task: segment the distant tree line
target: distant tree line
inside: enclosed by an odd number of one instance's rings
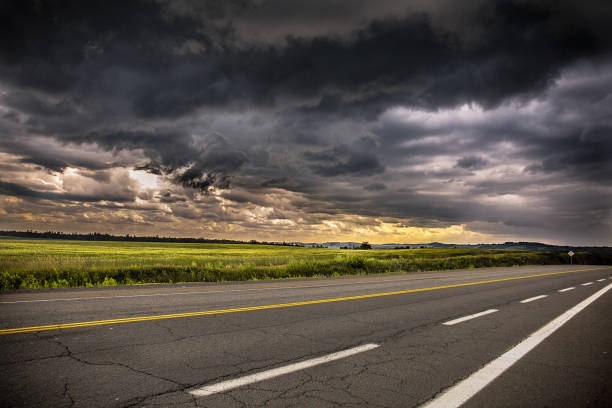
[[[42,232],[30,230],[22,231],[0,231],[0,236],[28,238],[73,240],[86,241],[114,241],[147,242],[192,243],[248,244],[252,244],[302,247],[307,245],[297,242],[273,242],[252,240],[248,241],[221,239],[166,237],[160,236],[115,235],[95,232],[91,233],[66,233],[59,231],[50,231]],[[419,248],[448,248],[501,249],[568,252],[570,250],[612,255],[612,247],[604,246],[562,246],[552,245],[535,242],[506,242],[502,244],[477,244],[467,245],[445,244],[435,242],[425,245],[420,245]],[[373,249],[369,242],[364,242],[360,245],[343,246],[339,249]],[[416,248],[418,245],[398,245],[392,249],[407,249]],[[313,244],[313,248],[326,248],[324,244]]]
[[[367,242],[362,242],[362,244],[360,246],[356,247],[353,246],[349,248],[348,246],[341,246],[340,249],[372,249],[372,246],[366,241]]]
[[[125,235],[114,235],[95,232],[91,233],[67,233],[59,231],[50,231],[42,232],[30,230],[24,231],[0,231],[0,236],[4,236],[26,238],[49,239],[77,240],[82,241],[118,241],[141,242],[158,242],[181,243],[210,243],[233,244],[256,244],[267,245],[290,246],[300,246],[296,243],[278,242],[272,242],[252,240],[246,241],[223,239],[188,238],[165,237],[156,235],[154,236],[140,236],[127,234]]]

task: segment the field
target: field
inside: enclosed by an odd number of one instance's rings
[[[534,264],[567,264],[570,260],[566,254],[551,252],[469,249],[340,250],[241,244],[197,244],[122,242],[101,242],[0,238],[0,290],[84,286],[107,286],[124,284],[231,281],[368,274]],[[603,263],[596,254],[580,253],[574,257],[577,263]]]

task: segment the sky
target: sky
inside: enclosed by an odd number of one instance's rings
[[[1,1],[0,6],[0,229],[57,231],[306,242],[349,241],[380,243],[469,243],[529,241],[577,245],[612,245],[612,5],[611,1],[367,0],[87,1]]]

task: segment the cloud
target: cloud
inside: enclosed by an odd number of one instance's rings
[[[110,8],[104,1],[26,1],[2,3],[2,14],[12,16],[0,29],[0,142],[2,195],[20,200],[28,212],[13,213],[72,229],[92,222],[88,212],[98,210],[117,231],[129,224],[149,228],[176,223],[177,234],[187,230],[197,234],[252,234],[316,236],[333,222],[339,235],[368,224],[382,226],[377,219],[423,228],[452,228],[471,236],[561,239],[569,233],[583,241],[609,242],[610,230],[612,96],[610,92],[612,56],[609,2],[489,1],[367,2],[291,2],[279,1],[179,2],[137,1]],[[148,172],[157,181],[148,185],[132,180],[134,173]]]
[[[368,176],[383,173],[385,168],[375,153],[378,145],[375,139],[367,136],[364,136],[350,143],[351,145],[343,144],[335,146],[334,148],[323,151],[304,151],[301,156],[307,161],[316,163],[309,166],[314,173],[325,177],[331,177],[343,175],[364,176]]]
[[[112,185],[107,189],[101,189],[89,192],[64,192],[40,191],[34,190],[22,185],[15,183],[0,181],[0,194],[2,195],[23,197],[37,199],[52,200],[56,202],[66,201],[87,202],[107,201],[120,202],[133,201],[136,197],[134,190],[128,187],[116,192]]]
[[[131,161],[143,160],[142,154],[148,161],[142,164],[137,164],[133,167],[157,175],[166,175],[177,183],[187,187],[207,191],[214,188],[228,188],[232,174],[248,161],[244,153],[232,147],[224,136],[214,132],[203,135],[190,135],[184,132],[164,129],[157,130],[92,132],[82,135],[76,135],[70,138],[70,145],[62,146],[47,140],[39,140],[35,143],[7,140],[5,151],[23,154],[22,162],[37,164],[52,170],[61,172],[68,167],[81,167],[92,170],[99,170],[128,164],[129,158],[120,159],[122,154],[128,152],[143,152],[138,155],[132,156]],[[99,149],[109,152],[110,155],[100,154]]]
[[[106,7],[104,2],[45,2],[42,9],[34,2],[24,1],[17,5],[5,5],[12,18],[2,31],[2,79],[19,87],[26,87],[55,94],[70,92],[76,100],[91,97],[126,101],[135,115],[149,118],[181,116],[202,107],[248,104],[265,105],[276,104],[285,96],[303,99],[317,99],[330,89],[342,93],[346,101],[368,101],[388,107],[387,102],[431,108],[477,102],[485,106],[495,106],[510,97],[532,95],[547,88],[565,66],[581,58],[600,56],[608,51],[610,32],[606,22],[589,15],[598,9],[601,15],[611,10],[602,1],[579,7],[546,2],[530,3],[507,1],[477,3],[468,19],[472,29],[469,35],[454,31],[455,25],[432,24],[432,10],[391,17],[379,15],[370,7],[370,23],[355,26],[341,37],[331,35],[299,36],[288,32],[283,43],[258,44],[249,42],[249,34],[218,26],[214,19],[184,12],[171,14],[157,2],[134,2],[117,9]],[[262,13],[258,7],[244,8],[233,6],[224,11],[231,25],[233,12],[237,22],[252,13]],[[186,44],[198,44],[195,52],[178,52]],[[321,16],[329,12],[326,6],[313,14]],[[56,109],[68,108],[64,101],[52,106]],[[269,8],[270,19],[278,19],[279,15]]]
[[[289,178],[285,177],[280,177],[278,178],[270,179],[263,182],[261,184],[262,187],[281,187],[287,183]]]
[[[483,167],[487,164],[487,160],[480,157],[474,156],[465,156],[457,160],[456,166],[461,168],[468,169],[479,169]]]
[[[352,153],[346,162],[339,162],[331,166],[317,165],[310,166],[311,170],[317,174],[326,177],[332,177],[341,175],[368,176],[383,173],[384,167],[375,156],[364,153]]]
[[[374,191],[380,191],[386,189],[386,188],[385,184],[381,183],[372,183],[362,187],[365,189],[363,190]]]

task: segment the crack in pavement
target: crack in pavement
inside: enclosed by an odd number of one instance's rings
[[[69,392],[69,384],[70,383],[66,382],[64,384],[64,390],[63,395],[64,397],[69,399],[70,403],[69,407],[73,407],[75,405],[75,401]]]
[[[391,359],[369,363],[363,366],[356,372],[352,372],[336,378],[339,382],[344,382],[366,372],[372,366],[383,365],[398,360],[414,360],[418,351],[418,357],[422,359],[424,350],[427,355],[441,354],[440,349],[447,350],[452,346],[464,341],[457,337],[445,340],[442,344],[437,343],[434,350],[430,350],[431,345],[409,345],[409,351],[408,356],[403,353],[398,356],[397,354]],[[308,394],[314,390],[306,390],[299,394],[288,396],[293,392],[309,383],[324,385],[336,391],[342,391],[349,397],[371,405],[374,403],[351,392],[352,380],[344,387],[331,386],[315,380],[309,374],[305,373],[309,378],[286,390],[265,400],[263,406],[276,400],[290,401],[305,395],[310,398],[319,398]],[[396,330],[386,330],[386,333],[381,333],[380,329],[375,328],[361,335],[361,339],[375,336],[381,339],[380,343],[397,342],[404,337],[419,334],[431,327],[438,326],[441,322],[446,321],[447,317],[433,322],[424,320],[415,326]],[[361,326],[365,323],[352,317],[357,313],[348,313],[343,316],[345,320]],[[316,339],[293,332],[285,334],[306,340],[311,342]],[[430,372],[419,370],[425,373],[430,374],[436,370],[435,366],[427,364],[423,361],[418,362],[431,368]],[[266,392],[274,392],[263,387],[251,386],[245,389],[260,390]],[[235,394],[238,391],[232,391],[225,394],[231,395],[233,400],[242,403]],[[265,369],[261,368],[241,372],[230,377],[235,377],[243,375],[251,371]],[[379,372],[371,374],[402,381],[394,377],[387,376]],[[336,404],[336,402],[320,398],[320,400],[332,404]],[[251,359],[243,356],[232,354],[247,361]],[[268,333],[270,328],[279,325],[271,325],[265,328]],[[301,357],[291,359],[295,361],[301,359]],[[514,302],[512,301],[499,304],[509,304]],[[471,333],[470,337],[476,335],[477,333]],[[415,395],[409,395],[417,400]],[[483,330],[475,330],[475,332],[480,332]],[[343,344],[340,348],[346,348]],[[494,324],[494,328],[499,326]]]
[[[357,406],[380,406],[373,402],[355,394],[351,389],[354,381],[346,381],[350,379],[355,379],[362,374],[368,371],[368,362],[363,363],[353,363],[347,374],[327,377],[323,380],[315,379],[312,374],[307,371],[300,372],[301,380],[295,385],[281,391],[267,388],[260,385],[251,385],[245,390],[252,390],[275,394],[260,403],[252,404],[254,406],[267,406],[274,401],[283,402],[282,406],[288,406],[289,401],[298,400],[303,397],[318,399],[334,405],[345,404],[327,399],[317,395],[312,395],[313,392],[319,392],[327,388],[330,392],[334,392],[338,395],[344,395],[346,399],[355,401],[350,404],[360,404]],[[297,394],[294,392],[308,385],[315,385],[314,389],[305,389]],[[232,391],[235,393],[240,393],[245,391],[244,389],[239,391]],[[335,385],[334,382],[339,382],[339,385]]]
[[[278,362],[267,363],[267,364],[249,369],[243,369],[238,373],[234,373],[217,377],[213,379],[208,379],[205,381],[201,381],[191,384],[182,384],[171,380],[167,380],[180,385],[178,388],[164,391],[159,393],[152,394],[144,397],[138,397],[137,401],[131,400],[124,408],[135,406],[142,402],[152,398],[179,391],[189,392],[186,390],[212,383],[221,382],[227,379],[251,374],[256,372],[265,371],[274,367],[289,363],[294,361],[303,359],[312,355],[310,354],[300,356]],[[142,373],[155,377],[154,375],[144,372]],[[230,395],[230,393],[225,393],[225,395]],[[89,363],[93,365],[97,363]],[[108,363],[112,365],[116,363]],[[126,368],[133,369],[126,366]],[[240,365],[236,365],[238,368]],[[138,370],[133,370],[138,372]]]
[[[171,379],[156,375],[146,371],[137,369],[126,364],[115,362],[92,362],[76,356],[67,345],[62,342],[56,337],[54,340],[56,344],[65,349],[65,355],[62,357],[67,357],[82,364],[94,366],[109,366],[120,367],[136,373],[144,375],[166,382],[173,384],[175,387],[169,390],[166,390],[158,394],[153,394],[135,398],[135,404],[137,404],[156,395],[161,395],[177,391],[182,391],[190,386]],[[68,394],[71,401],[71,407],[75,404],[73,397]],[[65,385],[65,395],[68,391],[68,382]],[[132,406],[132,401],[128,401],[127,406]]]
[[[137,373],[149,376],[154,378],[160,380],[172,383],[176,385],[183,386],[180,382],[156,375],[143,370],[139,370],[128,365],[122,363],[109,361],[98,362],[94,362],[83,359],[78,357],[72,353],[68,346],[64,344],[58,339],[56,339],[57,344],[65,348],[66,352],[67,352],[66,356],[80,363],[88,365],[99,366],[112,366],[121,367]]]
[[[334,344],[342,343],[339,349],[347,348],[347,343],[355,344],[355,340],[376,339],[379,344],[395,343],[394,353],[390,354],[381,347],[382,357],[376,356],[377,360],[353,365],[346,374],[327,377],[327,381],[316,380],[307,372],[305,378],[296,385],[266,399],[262,405],[284,401],[288,404],[302,397],[338,405],[336,401],[312,394],[316,390],[308,389],[295,393],[309,384],[334,391],[340,396],[356,400],[371,407],[375,403],[355,394],[356,378],[372,375],[406,384],[400,375],[386,375],[382,370],[384,365],[400,362],[412,361],[421,365],[421,370],[414,367],[410,369],[432,375],[437,368],[436,364],[425,361],[425,357],[435,355],[448,355],[471,362],[476,361],[457,354],[454,346],[471,339],[480,339],[483,333],[501,330],[505,325],[496,321],[482,323],[475,328],[467,327],[461,330],[461,335],[454,335],[441,339],[435,335],[423,333],[448,319],[448,316],[437,321],[423,319],[417,320],[412,318],[414,309],[411,302],[394,308],[404,308],[404,313],[396,325],[389,317],[386,324],[381,323],[370,315],[363,317],[363,313],[373,313],[380,309],[389,309],[389,307],[372,308],[335,315],[329,318],[339,322],[360,334],[351,337],[343,332],[334,338]],[[183,392],[189,395],[191,405],[199,406],[198,398],[186,392],[190,388],[243,375],[281,365],[283,361],[272,359],[255,359],[248,355],[223,351],[227,355],[236,358],[240,363],[225,363],[205,368],[226,367],[239,371],[193,384],[183,383],[166,378],[117,362],[94,362],[84,359],[81,353],[73,353],[67,345],[55,337],[53,342],[64,349],[61,354],[1,364],[0,366],[42,360],[68,357],[83,364],[116,366],[163,381],[174,384],[173,388],[165,391],[136,398],[129,401],[127,406],[135,406],[159,396]],[[217,336],[239,332],[261,335],[267,338],[271,335],[281,335],[285,338],[303,339],[308,344],[330,345],[331,341],[306,335],[302,326],[322,318],[298,319],[256,327],[249,327],[249,320],[245,324],[237,319],[226,319],[222,322],[234,329],[184,336],[178,334],[176,325],[171,323],[166,325],[156,321],[156,325],[175,338],[169,341],[129,344],[130,347],[171,344],[176,343],[179,348],[180,342],[189,339]],[[242,406],[249,405],[237,396],[238,390],[222,394]],[[69,391],[70,383],[64,383],[64,396],[73,406],[75,402]],[[264,387],[250,386],[239,390],[259,390],[265,392],[274,392]],[[461,380],[460,378],[451,385],[442,387],[431,397],[419,403],[429,400]],[[494,307],[505,307],[517,301],[498,302]],[[291,358],[285,362],[292,362],[313,355],[309,354]],[[48,337],[34,333],[41,341],[51,341]],[[126,345],[96,350],[103,351],[126,347]],[[398,327],[407,322],[411,327]],[[196,371],[199,367],[186,364]],[[542,308],[542,304],[535,304],[537,308]],[[247,365],[258,365],[246,369]],[[417,400],[417,396],[406,394]],[[412,344],[400,345],[407,341]],[[493,337],[492,342],[500,342]],[[278,327],[287,327],[281,331]],[[463,294],[454,296],[467,296]]]

